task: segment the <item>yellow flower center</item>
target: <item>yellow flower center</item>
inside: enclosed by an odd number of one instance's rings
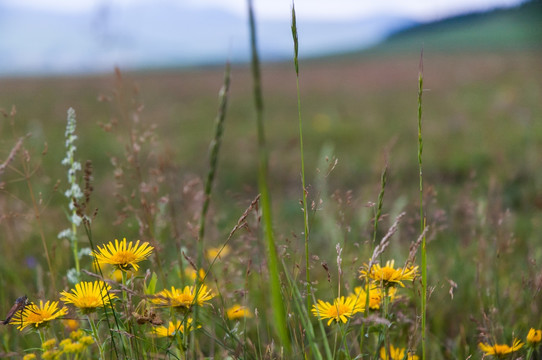
[[[396,270],[392,268],[388,267],[382,267],[381,270],[380,274],[381,280],[386,281],[391,281],[395,278],[395,274]]]
[[[38,324],[42,322],[47,321],[51,319],[53,314],[47,311],[41,310],[43,311],[29,312],[28,313],[27,318],[24,320],[27,321],[25,322]]]
[[[193,301],[194,297],[190,294],[189,294],[181,293],[183,294],[178,294],[180,295],[176,297],[175,301],[179,303],[180,306],[184,306],[187,307],[191,305]]]
[[[79,307],[91,307],[93,308],[102,306],[102,303],[101,298],[99,298],[93,295],[87,295],[87,296],[81,299],[81,306]]]
[[[509,351],[510,353],[510,347],[507,345],[495,344],[494,346],[494,350],[496,355],[503,355],[508,353]]]
[[[133,252],[129,251],[119,251],[113,255],[112,259],[115,263],[119,264],[124,267],[125,266],[129,265],[137,259],[137,258]]]
[[[344,304],[334,304],[330,309],[330,314],[334,316],[335,317],[339,317],[344,314],[349,312],[350,311],[350,307],[349,307]]]

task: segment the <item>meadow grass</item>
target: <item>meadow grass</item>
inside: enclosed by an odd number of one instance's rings
[[[14,358],[119,359],[426,359],[537,358],[540,349],[542,257],[538,239],[541,178],[538,156],[542,137],[540,95],[538,53],[441,56],[426,53],[416,82],[416,58],[370,61],[338,59],[336,64],[300,61],[296,50],[301,39],[292,9],[294,72],[280,64],[260,66],[256,43],[256,22],[251,15],[252,66],[182,73],[181,89],[168,74],[130,74],[138,86],[118,70],[113,78],[10,80],[11,93],[0,91],[0,105],[7,109],[0,124],[0,159],[2,250],[0,298],[6,314],[16,298],[26,293],[31,300],[2,331],[2,353]],[[57,98],[30,95],[36,89],[57,89]],[[76,121],[71,106],[77,110],[77,127],[66,132],[66,118]],[[264,114],[264,83],[269,90]],[[210,140],[209,160],[203,156]],[[215,95],[222,84],[217,108]],[[72,232],[57,236],[67,226]],[[111,87],[109,95],[96,95]]]

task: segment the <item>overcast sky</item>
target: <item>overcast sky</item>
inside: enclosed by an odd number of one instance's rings
[[[295,5],[298,18],[324,20],[361,18],[384,14],[399,15],[408,17],[420,21],[427,21],[467,12],[484,10],[496,7],[508,7],[520,4],[523,0],[378,0],[374,1],[352,0],[296,0]],[[123,6],[140,3],[151,3],[159,5],[161,2],[180,3],[200,8],[204,7],[225,10],[242,16],[246,14],[246,0],[0,0],[0,3],[38,9],[55,10],[65,12],[74,12],[91,11],[101,6],[112,4]],[[289,19],[292,4],[292,0],[253,0],[258,18],[277,19]]]

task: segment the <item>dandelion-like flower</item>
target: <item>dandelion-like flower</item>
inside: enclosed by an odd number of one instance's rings
[[[214,247],[206,249],[206,256],[208,260],[212,262],[216,258],[221,259],[226,256],[231,252],[231,248],[227,245],[224,245],[226,246],[214,248]]]
[[[132,241],[127,242],[125,237],[120,243],[116,238],[114,243],[110,242],[102,247],[98,246],[98,251],[94,251],[94,255],[100,264],[109,264],[117,266],[119,270],[127,271],[133,268],[136,272],[139,267],[137,263],[147,259],[151,254],[154,248],[147,242],[142,243],[140,247],[138,239],[134,245]]]
[[[405,348],[396,348],[392,345],[390,345],[390,357],[388,357],[388,354],[385,348],[383,346],[380,350],[380,356],[381,360],[401,360],[405,359]],[[409,360],[417,360],[420,358],[416,355],[414,355],[410,353],[408,353],[406,359]]]
[[[369,293],[369,308],[374,310],[379,309],[383,301],[385,295],[385,291],[373,284],[370,288]],[[363,308],[365,307],[366,301],[367,292],[361,286],[355,288],[353,294],[349,295],[350,298],[352,298]],[[391,303],[395,300],[396,296],[397,288],[388,288],[388,296]]]
[[[94,343],[94,339],[89,335],[84,335],[86,336],[82,336],[78,341],[85,346],[88,346],[93,344]]]
[[[54,338],[50,338],[52,339],[47,340],[42,343],[42,349],[45,351],[51,349],[52,349],[55,347],[57,340]]]
[[[36,355],[32,353],[30,353],[25,355],[24,354],[23,360],[34,360],[36,359]]]
[[[71,342],[64,344],[64,346],[62,348],[64,353],[68,353],[76,354],[82,352],[85,348],[86,346],[83,344],[79,342]]]
[[[528,333],[527,336],[526,341],[527,339],[527,344],[531,346],[537,346],[542,340],[542,330],[538,330],[533,328],[531,328]]]
[[[191,280],[195,281],[198,276],[199,278],[199,280],[202,281],[205,279],[206,274],[204,269],[199,269],[199,270],[196,274],[196,270],[195,270],[191,267],[187,267],[184,271],[186,276],[190,278]]]
[[[80,329],[70,332],[69,337],[74,341],[76,341],[80,339],[85,334],[83,330],[81,329]]]
[[[227,318],[231,320],[242,318],[251,318],[253,317],[253,313],[247,307],[239,305],[240,304],[235,304],[226,311]]]
[[[157,305],[188,309],[196,304],[200,306],[204,305],[208,301],[212,299],[214,295],[210,289],[208,289],[206,285],[201,285],[197,291],[195,286],[185,286],[184,289],[178,289],[172,286],[171,291],[166,289],[156,294],[156,297],[152,299],[152,302]]]
[[[109,305],[111,299],[116,298],[116,294],[109,293],[111,287],[103,281],[96,281],[94,282],[82,282],[75,285],[75,289],[71,289],[71,292],[64,291],[60,293],[61,297],[60,300],[66,303],[71,303],[85,314],[91,313],[99,307],[103,307]]]
[[[22,331],[25,328],[29,326],[34,326],[36,329],[47,325],[49,321],[56,319],[67,314],[68,310],[66,307],[59,308],[59,301],[54,301],[52,302],[48,301],[44,304],[41,299],[39,305],[33,304],[28,305],[21,311],[17,312],[10,322],[12,324],[16,325],[18,329]]]
[[[333,302],[333,304],[319,300],[318,300],[317,304],[314,304],[311,312],[321,320],[329,318],[327,325],[331,324],[334,319],[337,322],[341,321],[345,324],[351,316],[352,317],[355,313],[365,311],[361,304],[357,304],[354,298],[347,297],[341,296],[340,298],[336,298]]]
[[[67,319],[62,321],[66,330],[70,331],[74,331],[78,329],[79,327],[79,320],[73,319]]]
[[[418,266],[414,266],[401,268],[394,268],[394,260],[388,260],[383,268],[378,264],[373,264],[370,269],[367,269],[367,265],[360,271],[361,275],[360,278],[368,278],[373,280],[378,283],[382,283],[384,287],[392,287],[398,284],[402,287],[404,287],[403,281],[413,281],[418,274]]]
[[[500,344],[488,345],[490,344],[480,342],[478,345],[481,350],[487,355],[493,355],[498,357],[515,352],[522,348],[524,344],[518,339],[514,339],[512,347],[505,344]]]
[[[61,356],[62,352],[62,351],[55,349],[51,349],[53,350],[48,350],[42,353],[41,358],[44,360],[52,360],[57,359]]]
[[[152,330],[152,334],[153,334],[159,337],[175,337],[178,333],[183,334],[191,331],[193,327],[192,324],[192,319],[188,318],[186,321],[186,332],[185,329],[185,325],[182,321],[178,320],[175,322],[170,321],[168,327],[164,326],[160,326],[156,327]],[[198,328],[200,327],[202,326],[198,326]]]

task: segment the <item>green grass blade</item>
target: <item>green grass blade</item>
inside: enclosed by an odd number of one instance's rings
[[[311,299],[309,295],[311,291],[310,265],[309,260],[309,229],[308,216],[307,195],[305,177],[304,150],[303,141],[303,132],[301,110],[300,90],[299,81],[298,45],[298,37],[296,21],[295,4],[292,4],[292,14],[291,27],[294,46],[294,63],[296,74],[297,101],[298,109],[299,135],[301,163],[302,196],[304,223],[304,238],[305,250],[306,272],[307,309],[310,309],[311,305]]]
[[[290,276],[286,270],[284,272],[286,279],[288,282],[288,288],[290,289],[292,296],[294,305],[296,309],[296,313],[301,321],[309,346],[312,351],[312,355],[311,359],[316,359],[323,360],[322,354],[321,354],[316,341],[314,329],[312,325],[310,317],[309,310],[303,306],[303,298],[300,292],[295,283]],[[329,345],[326,337],[324,337],[324,348],[326,348],[326,352],[330,354]],[[286,266],[283,261],[283,268],[286,269]]]
[[[423,148],[422,127],[422,104],[423,82],[423,49],[422,49],[419,68],[418,89],[418,154],[419,176],[420,220],[420,232],[423,233],[426,226],[426,223],[423,206],[423,182],[422,159]],[[427,284],[427,267],[426,244],[425,234],[422,239],[421,250],[421,268],[422,284],[421,307],[422,314],[421,321],[421,326],[422,360],[426,360],[426,318]]]
[[[212,188],[218,164],[218,157],[223,133],[229,94],[231,68],[228,61],[225,69],[223,85],[219,93],[219,107],[215,122],[215,133],[210,145],[209,164],[209,169],[205,183],[204,194],[204,200],[199,221],[197,255],[197,271],[202,268],[204,246],[205,222],[210,203]],[[198,275],[196,278],[198,285],[196,288],[195,297],[197,298],[201,282]],[[196,305],[194,313],[194,323],[197,324],[198,318],[198,308]],[[191,343],[194,359],[196,354],[195,351],[194,336]]]
[[[263,100],[261,84],[261,77],[259,59],[257,48],[255,22],[252,1],[248,0],[249,20],[251,47],[251,61],[254,86],[253,92],[256,110],[256,115],[258,138],[259,167],[258,176],[259,189],[261,194],[261,203],[264,233],[267,245],[270,283],[271,299],[275,329],[280,339],[282,345],[288,352],[290,349],[290,343],[286,321],[286,314],[281,292],[277,254],[275,246],[275,241],[272,226],[271,203],[267,182],[268,164],[268,158],[265,137],[263,119]]]

